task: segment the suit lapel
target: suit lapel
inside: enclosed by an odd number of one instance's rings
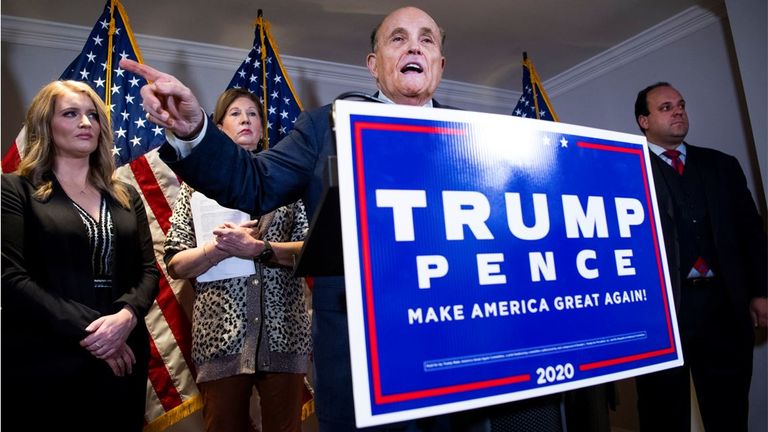
[[[659,207],[659,211],[662,212],[672,220],[674,216],[674,207],[672,199],[672,194],[667,177],[668,173],[667,164],[658,156],[655,153],[651,152],[650,158],[653,177],[654,179],[657,202]]]
[[[677,231],[674,216],[674,206],[670,182],[668,176],[677,174],[671,170],[668,164],[654,153],[650,153],[651,165],[654,181],[659,214],[659,219],[662,226],[662,234],[664,241],[670,280],[674,298],[674,307],[679,311],[680,300],[679,259],[679,245],[677,239]]]

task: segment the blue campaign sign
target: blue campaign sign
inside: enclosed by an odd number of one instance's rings
[[[644,137],[563,124],[472,112],[341,101],[334,106],[336,128],[344,260],[356,417],[360,427],[446,413],[532,397],[610,381],[681,365],[682,359],[648,155]]]

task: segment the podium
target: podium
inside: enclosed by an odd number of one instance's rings
[[[324,191],[319,205],[311,221],[309,231],[299,256],[294,267],[294,276],[340,276],[344,275],[340,211],[337,166],[337,156],[329,156],[326,165],[324,180]]]

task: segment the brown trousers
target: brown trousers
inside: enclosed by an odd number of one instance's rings
[[[250,404],[253,386],[255,386],[260,397],[262,424],[262,432],[301,432],[301,424],[302,394],[304,382],[304,374],[284,373],[258,373],[254,374],[242,374],[198,384],[203,401],[203,418],[206,432],[251,432],[259,430],[253,425],[250,414]]]

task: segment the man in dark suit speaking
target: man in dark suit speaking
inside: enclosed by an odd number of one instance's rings
[[[328,155],[336,155],[330,105],[300,114],[291,133],[268,151],[260,153],[254,158],[236,146],[221,132],[209,123],[196,98],[188,88],[174,77],[133,61],[123,60],[120,64],[125,70],[141,75],[152,82],[141,89],[145,108],[151,121],[168,129],[168,141],[160,150],[161,158],[191,186],[225,206],[260,215],[303,197],[310,219],[318,209],[323,190],[324,173]],[[367,66],[379,89],[376,96],[381,102],[428,107],[442,107],[432,97],[441,80],[445,62],[442,52],[444,32],[426,12],[413,7],[405,7],[388,14],[374,31],[371,38],[372,51],[366,58]],[[313,336],[317,414],[321,431],[346,431],[355,429],[344,282],[342,277],[317,277],[313,289]],[[466,431],[468,427],[458,426],[456,417],[448,421],[443,417],[399,424],[385,430],[432,431],[452,429]],[[480,414],[480,423],[487,423]]]
[[[693,379],[704,427],[708,431],[747,431],[754,334],[753,327],[768,325],[768,285],[766,281],[766,237],[763,224],[746,184],[744,173],[734,157],[715,150],[694,146],[684,142],[689,126],[683,96],[669,84],[659,82],[639,92],[635,105],[636,120],[648,141],[654,180],[676,308],[685,364],[681,367],[636,377],[641,431],[690,431],[690,375]]]

